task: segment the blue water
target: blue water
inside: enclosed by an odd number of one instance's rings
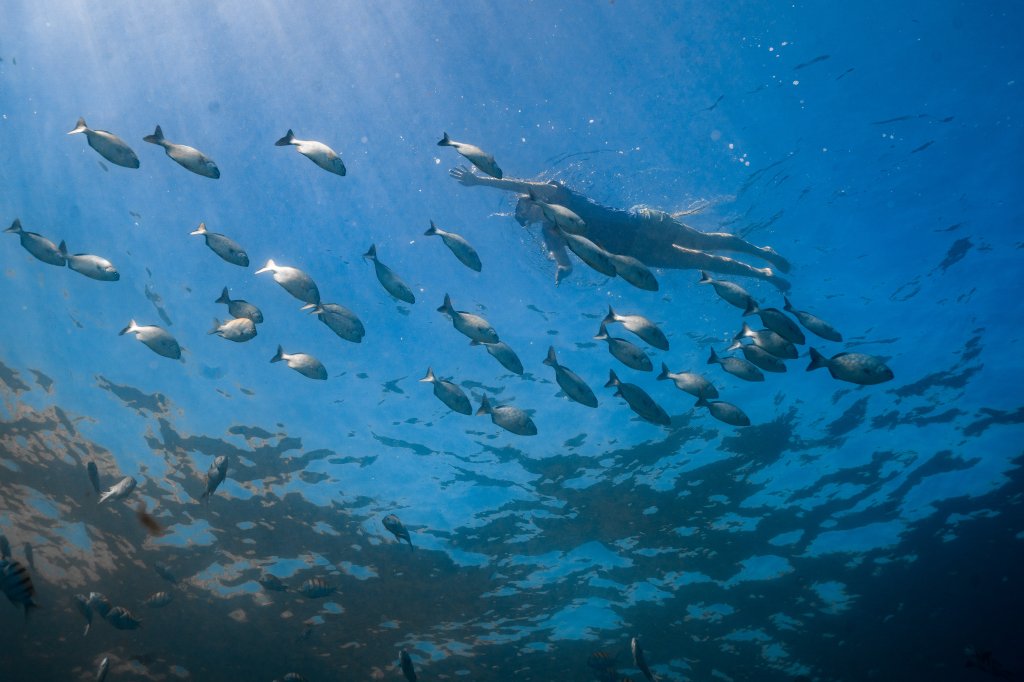
[[[3,234],[0,305],[0,529],[32,576],[41,610],[0,607],[0,680],[89,680],[106,656],[114,679],[248,680],[402,679],[398,652],[408,650],[421,680],[596,680],[602,651],[625,679],[642,680],[628,649],[635,635],[661,680],[910,680],[1015,679],[1023,675],[1022,638],[1024,371],[1020,349],[1022,95],[1019,3],[611,3],[7,3],[0,32],[0,219],[114,262],[121,280],[101,283],[38,261]],[[458,184],[448,173],[466,160],[436,143],[443,132],[491,152],[508,178],[555,180],[609,208],[697,212],[682,219],[702,231],[735,233],[787,257],[793,304],[835,324],[846,342],[809,341],[828,356],[847,350],[882,357],[896,379],[863,387],[805,370],[808,349],[762,383],[744,382],[705,362],[711,347],[723,354],[744,318],[689,270],[655,269],[659,292],[643,291],[574,262],[574,274],[558,286],[537,227],[519,227],[513,194]],[[258,269],[269,259],[309,272],[327,301],[355,310],[367,329],[361,344],[342,341]],[[608,306],[654,320],[670,339],[669,352],[646,347],[656,371],[629,370],[593,338]],[[518,437],[479,417],[452,413],[419,381],[429,366],[472,396],[530,410],[539,434]],[[457,309],[483,315],[523,360],[525,375],[512,375],[435,310],[449,292]],[[704,374],[753,425],[726,426],[656,373],[661,364]],[[256,339],[237,345],[208,334],[222,287],[263,309]],[[100,591],[144,620],[142,630],[118,631],[97,616],[87,637],[72,595]],[[139,170],[114,167],[70,131],[78,117],[122,137],[139,156]],[[158,123],[169,140],[197,147],[217,162],[220,180],[192,175],[143,139]],[[609,369],[642,388],[672,416],[670,428],[643,422],[605,385]],[[348,168],[345,178],[327,173],[276,141],[287,129],[335,148]],[[569,402],[542,361],[549,347],[597,393],[597,410]],[[182,362],[162,358],[120,331],[130,320],[167,327],[184,349]],[[228,265],[189,233],[201,222],[243,244],[252,265]],[[391,299],[361,255],[371,246],[416,294],[412,306]],[[422,235],[431,221],[470,240],[484,264],[479,274],[459,263],[437,238]],[[105,488],[129,474],[140,482],[131,498],[98,506],[84,467],[96,461]],[[320,383],[269,361],[277,346],[319,357],[330,377]],[[778,290],[763,281],[732,277],[765,306],[783,307]],[[218,454],[229,457],[227,479],[203,505],[207,471]],[[417,549],[398,543],[380,522],[390,512],[401,517]],[[134,513],[142,499],[167,534],[149,537]],[[304,598],[299,586],[317,576],[337,590],[326,598]],[[265,572],[284,580],[289,592],[267,591],[256,580]],[[141,604],[160,589],[176,595],[162,611]],[[159,561],[179,579],[173,586],[152,570]],[[616,324],[611,334],[641,342]]]

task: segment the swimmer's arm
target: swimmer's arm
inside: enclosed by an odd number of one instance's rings
[[[449,170],[449,175],[465,186],[485,186],[522,194],[528,194],[532,188],[537,194],[543,200],[552,187],[549,183],[523,180],[512,178],[499,179],[475,174],[468,168],[461,166]]]
[[[557,266],[556,275],[556,285],[558,284],[572,272],[572,263],[568,256],[565,241],[557,231],[549,225],[545,225],[542,229],[542,236],[548,253],[548,257],[555,262]]]

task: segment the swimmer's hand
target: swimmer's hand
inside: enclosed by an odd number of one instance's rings
[[[464,166],[460,166],[449,170],[449,175],[455,179],[464,186],[473,186],[481,184],[479,178],[468,168]]]

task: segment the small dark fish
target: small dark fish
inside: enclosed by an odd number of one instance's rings
[[[149,535],[156,536],[160,536],[164,535],[166,531],[156,518],[147,512],[147,507],[145,501],[140,501],[136,509],[136,517],[139,522],[146,530]]]
[[[90,482],[94,490],[97,494],[101,494],[102,491],[99,476],[97,465],[93,461],[89,461],[87,465],[87,471]]]
[[[698,374],[685,372],[674,373],[670,372],[666,364],[662,362],[661,372],[656,379],[661,380],[672,380],[679,389],[699,398],[702,397],[717,398],[719,394],[716,388],[707,380]]]
[[[17,561],[0,560],[0,589],[14,605],[23,605],[27,619],[30,609],[39,607],[33,600],[35,590],[27,569]]]
[[[917,153],[923,151],[929,147],[936,141],[930,140],[917,147],[911,151],[911,154]]]
[[[129,611],[123,607],[114,607],[106,614],[106,621],[116,628],[122,630],[133,630],[142,627],[142,621],[138,619]]]
[[[761,318],[763,325],[792,343],[800,345],[806,343],[805,337],[795,322],[776,308],[760,308],[755,301],[751,300],[743,313],[744,316],[757,315]]]
[[[838,342],[843,340],[841,333],[836,330],[832,325],[818,317],[808,312],[794,309],[788,298],[784,296],[784,310],[794,315],[797,319],[807,330],[816,335],[827,340]]]
[[[283,592],[289,590],[280,578],[268,573],[263,573],[258,580],[259,584],[266,590],[271,591]]]
[[[202,499],[208,501],[222,482],[225,480],[228,465],[227,456],[221,455],[216,457],[207,473],[207,486],[201,498]]]
[[[397,516],[393,514],[388,514],[382,521],[384,527],[394,535],[398,541],[405,540],[413,550],[414,548],[409,532]]]
[[[493,423],[514,434],[524,436],[532,436],[537,434],[537,428],[527,412],[509,405],[492,406],[485,395],[481,397],[481,404],[476,412],[477,416],[485,414],[490,415]]]
[[[264,321],[262,313],[258,308],[245,300],[239,299],[231,300],[228,288],[224,286],[221,296],[214,302],[219,303],[227,304],[229,314],[234,318],[247,318],[258,324]]]
[[[177,579],[167,566],[157,561],[153,566],[158,575],[169,582],[173,584],[177,583]]]
[[[663,426],[671,426],[671,419],[664,409],[659,405],[641,388],[637,385],[620,381],[613,370],[610,370],[609,379],[605,387],[616,387],[614,395],[622,397],[633,411],[646,421]]]
[[[408,682],[417,682],[417,677],[411,658],[407,652],[403,649],[400,653],[400,665],[404,676]]]
[[[90,592],[87,604],[104,619],[111,610],[112,606],[108,598],[101,593],[95,592]]]
[[[614,671],[617,666],[614,658],[604,651],[596,651],[589,655],[587,661],[587,666],[601,674],[605,671]]]
[[[317,577],[308,580],[303,583],[299,589],[299,592],[309,599],[323,598],[332,594],[336,591],[335,587],[328,585],[326,581],[322,578]]]
[[[173,595],[165,591],[161,591],[153,594],[146,599],[143,603],[146,606],[152,608],[161,608],[169,604],[173,601]]]
[[[557,383],[570,399],[586,406],[594,408],[598,407],[598,401],[592,390],[586,382],[574,372],[563,366],[559,363],[553,346],[549,346],[548,354],[543,363],[554,368]]]
[[[411,304],[415,304],[415,297],[412,291],[407,284],[396,275],[393,270],[379,261],[377,257],[375,244],[372,244],[363,257],[372,261],[375,271],[378,280],[388,293],[398,300]]]
[[[469,398],[457,385],[451,382],[439,379],[433,374],[432,369],[428,367],[427,373],[425,377],[418,381],[432,384],[434,395],[451,409],[456,412],[467,415],[472,415],[473,411]]]
[[[655,682],[657,678],[652,673],[645,659],[644,653],[637,638],[635,636],[631,641],[631,648],[634,664],[642,672],[649,682]]]
[[[10,559],[12,555],[11,547],[9,542],[5,535],[0,534],[0,560]]]
[[[608,334],[605,322],[601,322],[598,335],[592,337],[596,340],[605,340],[608,345],[608,349],[611,355],[630,368],[640,371],[652,371],[653,365],[648,355],[638,346],[624,339],[612,337]]]
[[[92,621],[92,609],[86,596],[77,593],[74,597],[76,608],[86,620],[86,625],[83,632],[83,636],[88,635]]]
[[[826,54],[824,55],[820,55],[807,62],[802,63],[795,66],[793,70],[799,70],[812,65],[829,59],[830,55]]]
[[[740,350],[748,362],[767,372],[773,372],[782,373],[787,371],[785,363],[764,349],[754,344],[743,344],[739,341],[734,341],[734,343],[728,347],[727,351]]]
[[[95,679],[95,682],[103,682],[105,681],[109,671],[109,657],[104,657],[99,665]]]
[[[718,356],[712,347],[707,364],[720,364],[725,371],[747,381],[757,382],[764,381],[764,375],[759,369],[749,362],[739,358]]]
[[[795,345],[773,331],[766,329],[754,331],[744,322],[741,329],[733,339],[737,341],[745,337],[752,339],[754,343],[767,351],[776,357],[783,359],[796,359],[799,354]]]
[[[710,111],[714,110],[723,99],[725,95],[720,95],[713,104],[700,111]]]

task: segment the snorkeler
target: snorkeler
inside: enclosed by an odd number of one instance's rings
[[[778,276],[771,267],[758,268],[726,256],[714,254],[708,251],[726,251],[757,256],[767,261],[783,272],[789,272],[789,262],[770,247],[758,247],[737,236],[725,233],[705,233],[686,225],[670,214],[646,208],[635,211],[625,211],[602,206],[560,183],[531,181],[508,178],[501,179],[477,175],[464,166],[449,170],[449,174],[464,186],[485,186],[535,197],[547,203],[566,207],[581,218],[586,225],[585,236],[611,254],[632,256],[648,266],[675,269],[697,269],[724,274],[752,277],[768,281],[782,291],[789,290],[789,282]],[[565,241],[556,225],[546,219],[540,206],[527,196],[521,196],[515,209],[515,220],[525,227],[533,223],[542,223],[542,233],[549,256],[557,264],[556,285],[570,273],[573,267],[567,255]]]

